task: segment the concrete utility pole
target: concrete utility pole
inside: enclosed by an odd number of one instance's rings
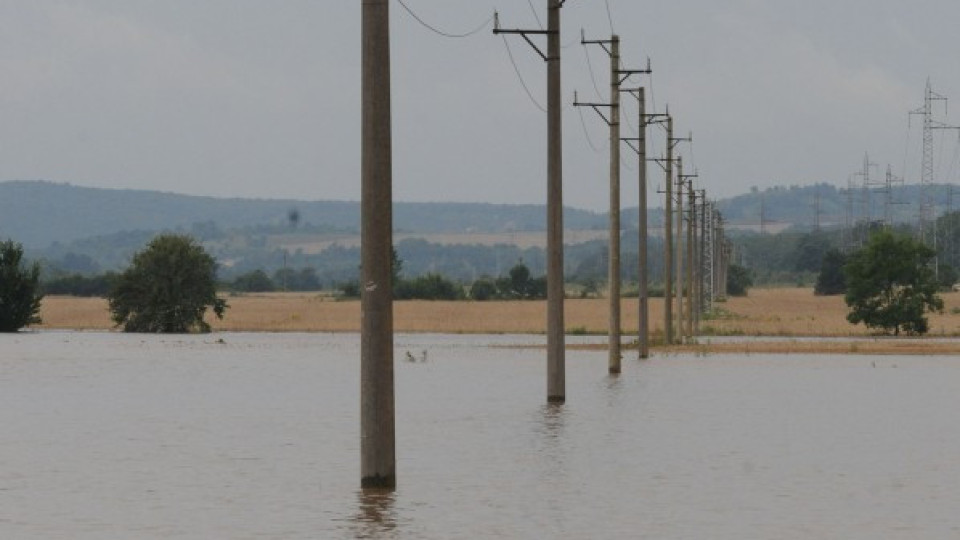
[[[520,34],[547,63],[547,311],[547,400],[551,403],[561,403],[565,401],[564,280],[563,265],[562,150],[562,124],[560,38],[560,11],[565,0],[547,0],[548,10],[548,30],[508,30],[499,28],[499,17],[495,14],[494,34]],[[528,37],[536,34],[547,36],[547,52],[545,55]]]
[[[676,295],[678,308],[677,315],[677,327],[681,339],[692,337],[690,320],[692,315],[691,289],[692,283],[693,258],[692,229],[694,225],[695,197],[692,186],[692,179],[699,176],[695,174],[683,174],[683,168],[682,157],[677,157],[677,198],[678,208],[677,231],[678,246],[677,267],[677,288]],[[683,225],[686,221],[686,240],[683,240],[684,230]],[[687,206],[684,210],[684,194],[687,199]]]
[[[610,95],[611,105],[610,138],[609,142],[610,150],[610,220],[608,278],[609,300],[610,307],[609,320],[608,345],[609,352],[608,371],[612,374],[621,373],[621,258],[620,235],[621,228],[620,211],[620,80],[618,72],[620,68],[620,37],[614,34],[611,38],[610,67]]]
[[[647,163],[646,134],[646,128],[652,121],[650,117],[657,115],[647,115],[645,111],[645,90],[643,87],[625,90],[638,99],[639,121],[638,137],[633,139],[629,138],[622,139],[638,153],[639,163],[638,249],[638,353],[640,359],[649,358],[649,322],[648,259],[647,255],[648,241]],[[643,73],[651,73],[648,59],[647,69]],[[637,146],[633,148],[633,141]]]
[[[547,387],[548,402],[565,402],[565,339],[564,316],[563,221],[562,184],[562,123],[560,37],[560,10],[564,0],[547,0],[548,6],[548,167],[548,248],[547,252],[548,266],[548,379]]]
[[[707,265],[706,251],[708,230],[709,208],[709,203],[706,196],[705,190],[699,190],[699,196],[700,202],[699,209],[697,250],[698,248],[698,276],[696,282],[696,289],[697,307],[695,319],[695,332],[699,335],[701,324],[701,319],[706,310],[707,303],[706,294],[705,280],[709,273]]]
[[[389,0],[364,0],[362,7],[362,193],[361,253],[362,261],[361,298],[361,488],[395,489],[396,483],[392,290],[392,183]]]
[[[676,202],[677,206],[676,215],[676,254],[675,261],[676,275],[675,279],[676,313],[676,320],[677,324],[676,328],[677,342],[682,344],[684,336],[684,330],[683,325],[684,317],[683,294],[683,267],[684,263],[683,234],[683,222],[684,218],[683,197],[684,177],[682,156],[677,157],[676,192]]]
[[[687,313],[687,338],[692,340],[694,333],[694,313],[698,310],[694,304],[695,292],[694,277],[694,270],[697,266],[695,256],[695,233],[697,225],[696,212],[697,214],[696,195],[693,189],[693,181],[691,177],[687,182],[688,206],[687,239],[686,293]]]
[[[665,197],[666,201],[664,230],[665,234],[665,249],[664,266],[665,282],[664,287],[665,317],[665,336],[667,345],[675,343],[674,335],[672,302],[673,298],[672,275],[674,264],[673,212],[674,196],[672,191],[673,179],[674,149],[678,143],[683,141],[692,142],[692,136],[678,138],[673,136],[673,119],[668,110],[667,115],[667,156],[665,165],[666,183],[666,192]],[[676,241],[680,241],[679,235]],[[681,331],[678,326],[677,331]]]
[[[664,247],[664,305],[665,343],[669,345],[674,343],[673,333],[672,292],[673,248],[673,235],[672,231],[673,223],[673,195],[672,191],[673,179],[673,118],[667,110],[667,134],[666,138],[667,152],[665,167],[665,200]]]
[[[726,299],[726,274],[725,270],[726,260],[726,242],[724,233],[723,220],[722,216],[718,210],[715,214],[713,240],[714,252],[713,256],[714,266],[714,281],[713,285],[714,295],[714,299]]]
[[[639,116],[638,141],[638,165],[639,187],[638,218],[638,311],[638,354],[640,359],[645,359],[649,357],[649,316],[648,265],[648,228],[647,177],[646,127],[645,108],[645,89],[641,87],[637,89]],[[651,71],[648,64],[647,73]]]
[[[575,93],[574,106],[585,106],[593,108],[610,127],[609,136],[610,156],[609,163],[610,187],[608,280],[609,312],[608,348],[609,352],[608,368],[610,373],[620,373],[621,369],[621,259],[620,236],[621,230],[620,207],[620,97],[622,83],[632,75],[643,72],[638,70],[624,70],[620,68],[620,37],[614,33],[609,40],[586,40],[582,35],[581,40],[582,45],[593,44],[598,45],[606,51],[610,59],[610,103],[583,103],[578,101]],[[602,113],[601,107],[609,107],[609,118]]]
[[[689,139],[673,137],[673,119],[667,107],[667,113],[646,115],[649,124],[658,123],[666,125],[666,143],[667,157],[652,159],[661,166],[665,173],[665,193],[664,228],[664,328],[665,344],[674,344],[673,313],[673,289],[672,285],[674,262],[673,254],[674,250],[673,241],[673,206],[674,202],[673,187],[674,178],[673,171],[674,158],[673,153],[675,147],[678,142]]]

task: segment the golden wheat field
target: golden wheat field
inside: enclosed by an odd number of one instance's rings
[[[714,314],[701,322],[701,333],[709,335],[782,336],[867,336],[871,333],[864,327],[851,325],[845,318],[847,310],[841,297],[816,297],[809,288],[751,289],[749,296],[717,303]],[[229,308],[223,321],[210,320],[214,329],[222,331],[314,332],[359,332],[360,316],[360,301],[339,301],[328,296],[312,293],[270,293],[228,296]],[[473,333],[541,333],[545,331],[546,303],[542,301],[451,302],[447,301],[403,301],[394,303],[395,329],[400,332]],[[43,323],[38,327],[54,329],[113,329],[105,299],[50,296],[44,299],[41,312]],[[604,334],[608,325],[608,301],[604,298],[568,299],[565,303],[565,326],[570,333]],[[930,336],[960,336],[960,293],[944,293],[945,308],[943,314],[930,314]],[[636,332],[638,317],[637,299],[623,299],[622,304],[622,330],[627,335]],[[653,298],[650,302],[651,331],[655,336],[663,330],[663,299]]]

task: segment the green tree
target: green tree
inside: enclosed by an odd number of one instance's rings
[[[115,272],[106,272],[106,273],[89,277],[78,274],[73,274],[42,282],[42,289],[46,295],[69,295],[81,297],[106,297],[116,284],[118,276]]]
[[[398,300],[416,299],[433,300],[457,300],[463,297],[462,287],[434,272],[411,279],[402,279],[394,285],[394,298]]]
[[[470,288],[470,297],[475,300],[480,301],[485,301],[497,297],[497,288],[493,280],[486,278],[480,278],[474,282]]]
[[[234,280],[231,286],[233,290],[241,292],[270,292],[275,290],[275,286],[273,282],[261,268],[238,276]]]
[[[748,288],[753,285],[753,279],[751,273],[747,268],[732,263],[728,268],[727,275],[727,293],[731,296],[746,296]]]
[[[798,271],[815,272],[821,268],[823,260],[830,248],[830,244],[829,240],[825,234],[821,232],[812,232],[799,238],[796,247],[794,268]]]
[[[135,254],[131,266],[120,275],[116,286],[108,297],[113,321],[127,332],[184,333],[193,331],[208,332],[211,327],[203,320],[208,305],[218,318],[222,318],[227,306],[226,301],[216,296],[216,264],[213,258],[189,236],[167,234],[155,237],[145,249]]]
[[[830,249],[824,254],[820,269],[814,289],[814,295],[837,295],[845,293],[847,289],[844,267],[847,262],[847,258],[839,249]]]
[[[23,263],[23,250],[22,245],[11,240],[0,242],[0,332],[15,332],[27,325],[40,323],[39,312],[42,295],[39,291],[39,281],[40,269],[37,263],[27,266]]]
[[[845,267],[847,287],[845,302],[852,309],[846,318],[853,324],[864,323],[867,327],[880,329],[884,332],[898,335],[902,329],[907,334],[922,334],[928,331],[928,323],[924,313],[931,311],[943,311],[943,300],[936,295],[938,284],[930,263],[935,255],[934,250],[907,236],[883,230],[872,234],[866,246],[851,255]]]
[[[512,293],[519,298],[525,298],[529,296],[530,282],[530,272],[527,266],[521,262],[513,266],[509,271],[509,286]]]

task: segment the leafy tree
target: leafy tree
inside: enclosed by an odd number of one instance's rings
[[[475,300],[480,301],[489,300],[497,296],[497,288],[494,282],[488,278],[482,278],[475,281],[470,288],[470,297]]]
[[[342,294],[344,298],[359,298],[360,296],[359,283],[356,281],[349,281],[342,284],[338,287]]]
[[[527,266],[520,262],[509,270],[509,287],[513,294],[520,298],[524,298],[529,296],[530,282],[530,272]]]
[[[69,295],[81,297],[106,297],[116,284],[119,275],[114,272],[107,272],[103,274],[88,277],[80,274],[73,274],[42,282],[42,289],[46,295]]]
[[[943,311],[943,300],[936,295],[938,285],[930,263],[935,255],[934,250],[908,236],[882,230],[873,234],[866,246],[851,255],[845,267],[847,287],[845,302],[852,309],[846,318],[853,324],[863,323],[867,326],[898,335],[901,330],[909,334],[922,334],[928,332],[928,323],[924,313],[931,311]]]
[[[207,307],[211,307],[218,318],[222,318],[227,306],[225,300],[217,297],[215,287],[216,262],[203,248],[188,236],[167,234],[155,237],[145,249],[135,254],[131,266],[120,275],[116,286],[108,298],[113,320],[128,332],[181,333],[193,331],[208,332],[211,327],[203,320]]]
[[[441,300],[457,300],[463,297],[462,288],[458,285],[438,274],[433,273],[408,280],[403,278],[394,287],[394,297],[399,300],[410,299]]]
[[[39,264],[35,263],[28,267],[23,263],[23,250],[22,245],[11,240],[0,242],[0,332],[15,332],[27,325],[40,323],[39,312],[42,295],[39,291],[39,279],[40,271]]]
[[[241,292],[268,292],[276,290],[273,282],[262,269],[258,269],[238,276],[233,281],[231,287],[233,290]]]
[[[844,267],[847,262],[847,258],[839,249],[830,249],[824,254],[823,259],[814,289],[814,294],[819,295],[837,295],[845,293],[847,289]]]
[[[306,267],[299,270],[288,268],[278,270],[274,273],[273,284],[279,284],[284,287],[284,290],[295,291],[315,291],[321,289],[321,284],[314,268],[310,267]]]
[[[748,288],[753,285],[753,281],[751,273],[747,268],[735,264],[731,264],[728,269],[727,274],[727,294],[731,296],[746,296]]]
[[[821,268],[823,260],[830,248],[830,244],[829,240],[825,234],[821,232],[812,232],[801,237],[797,242],[795,256],[796,257],[794,265],[797,271],[816,272]]]

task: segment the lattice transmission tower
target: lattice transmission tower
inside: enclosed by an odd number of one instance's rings
[[[933,91],[929,77],[926,83],[924,103],[922,107],[910,112],[910,115],[922,116],[923,126],[922,138],[923,142],[921,168],[921,192],[920,196],[918,232],[922,241],[936,248],[936,235],[934,230],[936,217],[934,187],[935,178],[934,161],[934,130],[960,130],[959,126],[953,126],[933,119],[933,108],[936,101],[944,102],[944,109],[946,113],[946,103],[948,98]]]

